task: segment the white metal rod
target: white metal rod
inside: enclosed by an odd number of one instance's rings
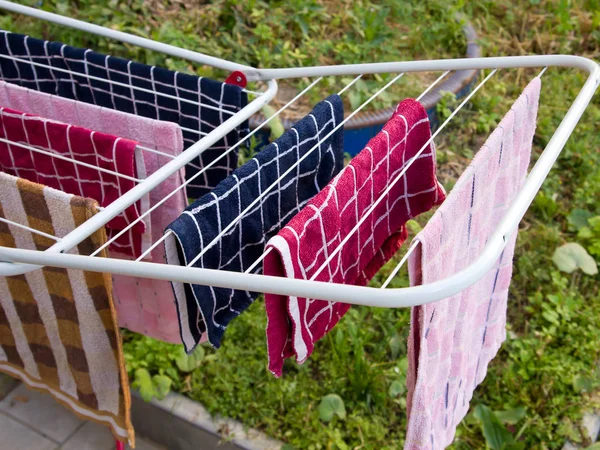
[[[418,241],[413,241],[411,246],[407,252],[403,257],[399,263],[384,282],[380,288],[385,289],[395,277],[401,268],[405,264],[409,257],[416,248],[418,244]]]
[[[432,83],[416,98],[416,101],[420,101],[429,91],[433,89],[434,86],[438,84],[438,82],[442,80],[450,71],[448,70],[443,73]]]
[[[0,222],[6,223],[13,226],[23,229],[28,231],[45,237],[55,241],[60,241],[61,239],[57,237],[47,233],[41,231],[13,221],[0,217]]]
[[[493,69],[478,85],[459,105],[427,141],[421,148],[408,162],[400,172],[377,199],[362,216],[357,223],[344,238],[340,243],[312,276],[310,280],[315,280],[318,275],[325,269],[337,254],[341,251],[343,247],[364,222],[373,212],[378,205],[384,200],[391,190],[402,178],[406,172],[426,148],[428,148],[435,138],[461,109],[490,78],[496,73],[497,69]]]
[[[158,240],[155,242],[145,251],[137,258],[136,257],[136,261],[140,261],[147,257],[154,249],[160,245],[162,241]],[[94,251],[94,253],[90,256],[94,256],[100,252],[106,246],[111,245],[107,241],[102,247]],[[113,240],[115,239],[111,239],[111,241]]]
[[[177,282],[203,285],[308,298],[312,298],[358,305],[393,308],[415,306],[440,300],[461,291],[483,277],[493,266],[498,257],[493,259],[488,267],[488,253],[484,253],[477,261],[466,269],[448,278],[430,284],[398,289],[383,289],[299,279],[250,274],[220,270],[108,258],[91,257],[64,253],[59,255],[31,250],[0,247],[0,259],[8,261],[21,261],[25,263],[110,273],[143,278],[151,278]],[[502,251],[503,242],[491,241],[486,245],[491,254],[498,254]]]
[[[264,252],[263,252],[261,256],[249,267],[243,272],[246,273],[252,273],[253,271],[265,258],[273,249],[274,248],[270,247]]]
[[[103,168],[67,157],[46,150],[40,149],[24,144],[17,142],[11,141],[4,138],[0,138],[0,141],[9,145],[9,152],[10,150],[10,145],[12,145],[23,148],[30,151],[35,152],[72,163],[78,165],[100,171],[101,172],[110,174],[114,176],[129,180],[138,183],[140,183],[144,180],[136,178]]]
[[[253,69],[243,71],[249,81],[255,81],[271,79],[293,78],[323,76],[342,76],[362,74],[391,73],[405,72],[450,71],[482,69],[521,68],[535,68],[549,66],[573,67],[589,72],[596,63],[589,59],[582,57],[570,55],[532,55],[530,56],[517,56],[445,59],[431,60],[360,64],[321,66],[275,69]]]
[[[157,154],[170,159],[174,159],[175,157],[174,155],[170,154],[154,149],[143,146],[138,144],[137,147],[138,148],[144,151],[151,153]]]
[[[383,87],[380,89],[335,127],[322,139],[309,150],[291,166],[276,180],[271,184],[231,222],[207,245],[203,248],[195,258],[187,264],[188,267],[192,266],[234,226],[265,196],[275,187],[305,159],[317,148],[320,146],[320,143],[328,138],[339,129],[348,121],[375,98],[405,74],[401,73],[395,77]]]
[[[337,95],[340,96],[347,90],[352,86],[360,79],[361,79],[363,75],[361,74],[356,77],[349,83],[343,88],[339,91]]]
[[[149,176],[144,181],[125,193],[100,212],[89,219],[66,236],[58,243],[52,246],[47,252],[64,252],[75,246],[145,195],[170,176],[191,161],[216,142],[259,110],[274,97],[277,91],[277,84],[274,80],[268,82],[268,87],[264,95],[255,99],[235,115],[228,119],[201,140],[190,147],[168,163]],[[0,263],[0,276],[19,275],[38,268],[34,266],[25,267],[21,265],[8,264]]]
[[[202,107],[231,115],[235,114],[235,112],[184,98],[136,86],[132,84],[128,84],[119,82],[69,70],[32,61],[16,57],[3,54],[0,54],[0,57],[3,58],[15,61],[65,73],[88,79],[115,85],[129,89],[133,89],[154,95],[156,95],[197,106]],[[93,90],[94,89],[91,85],[89,89]]]
[[[156,204],[105,243],[90,256],[94,256],[126,232],[138,222],[143,219],[145,215],[149,214],[176,193],[194,180],[215,164],[222,158],[249,139],[262,128],[286,109],[315,85],[322,80],[321,76],[311,83],[291,100],[283,106],[270,117],[264,121],[257,127],[213,161],[205,166],[162,199]],[[153,248],[163,242],[172,232],[169,230],[154,243],[152,247]],[[151,249],[149,249],[138,258],[138,261],[148,255]]]
[[[3,0],[0,0],[0,8],[13,12],[30,16],[86,32],[134,45],[154,51],[195,62],[204,65],[208,65],[231,72],[236,70],[241,71],[251,69],[251,67],[235,63],[211,56],[162,43],[149,39],[122,32],[52,13]]]

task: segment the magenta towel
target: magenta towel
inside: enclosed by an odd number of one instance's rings
[[[512,273],[512,262],[516,236],[515,232],[495,266],[482,280],[460,293],[438,302],[413,308],[408,347],[409,361],[407,380],[408,393],[407,404],[409,419],[405,450],[426,450],[443,449],[452,442],[458,424],[466,414],[475,388],[485,377],[488,364],[496,354],[505,338],[505,328],[508,290]],[[454,274],[463,269],[477,258],[524,182],[528,167],[535,128],[541,81],[537,77],[528,86],[461,176],[447,199],[424,228],[415,238],[419,244],[408,260],[411,285],[428,284]]]
[[[19,146],[0,142],[0,167],[4,172],[75,195],[94,199],[104,208],[135,186],[134,179],[139,176],[135,159],[137,142],[75,126],[6,108],[0,106],[0,136],[13,142],[19,143],[92,165],[93,167],[84,166],[26,149]],[[144,251],[142,237],[146,230],[146,224],[140,221],[116,243],[111,246],[117,248],[133,256],[138,256]],[[107,230],[111,233],[116,233],[135,221],[143,211],[143,202],[136,202],[107,224]],[[116,175],[100,171],[97,167],[115,172]]]
[[[408,98],[399,104],[394,114],[379,134],[375,136],[350,164],[302,209],[266,246],[272,250],[264,260],[264,274],[309,280],[373,203],[402,170],[408,160],[424,147],[431,136],[427,113],[419,102]],[[435,149],[432,142],[427,149],[420,155],[390,192],[326,268],[318,274],[315,280],[365,286],[381,267],[393,256],[407,236],[405,222],[444,200],[444,192],[435,175]],[[281,376],[284,359],[295,355],[298,362],[303,363],[312,352],[316,341],[323,337],[338,322],[348,309],[350,305],[319,300],[266,294],[265,298],[268,321],[267,338],[270,371],[276,376]]]
[[[183,149],[182,131],[176,123],[151,119],[45,93],[0,81],[0,104],[12,108],[27,111],[51,119],[91,129],[99,132],[112,134],[138,142],[142,146],[173,156],[179,155]],[[113,275],[113,296],[117,313],[119,326],[168,342],[181,343],[175,299],[170,283],[166,281]],[[185,186],[150,213],[150,221],[144,220],[151,229],[152,243],[162,237],[163,230],[188,206]],[[149,193],[149,206],[153,207],[182,184],[185,179],[184,168],[172,175]],[[143,150],[136,153],[136,159],[140,158],[140,152],[148,176],[170,161],[170,157]],[[164,245],[160,244],[151,253],[151,261],[164,264]],[[110,248],[110,256],[125,259],[131,259],[128,255]]]

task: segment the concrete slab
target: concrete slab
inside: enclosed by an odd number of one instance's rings
[[[62,443],[78,429],[82,425],[83,421],[54,400],[50,395],[27,389],[25,385],[21,384],[11,392],[5,399],[0,402],[0,411],[29,425],[40,433],[58,443]],[[16,448],[27,448],[25,447],[13,447]]]
[[[56,448],[57,444],[5,414],[0,411],[0,450],[18,450],[22,449],[33,450],[52,450]]]

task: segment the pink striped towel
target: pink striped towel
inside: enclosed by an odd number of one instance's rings
[[[317,272],[328,256],[364,215],[367,210],[402,170],[411,157],[424,147],[431,136],[427,113],[419,102],[408,98],[399,104],[393,116],[380,133],[376,135],[351,163],[298,213],[266,246],[271,249],[264,262],[264,274],[307,279],[348,284],[365,285],[394,254],[406,238],[406,221],[442,202],[445,194],[435,175],[435,149],[433,143],[428,145],[386,197],[323,271]],[[276,376],[281,376],[284,358],[294,355],[300,364],[313,352],[315,342],[321,338],[338,322],[348,309],[349,305],[318,300],[266,294],[265,299],[268,319],[267,338],[270,371]]]
[[[91,129],[99,132],[112,134],[138,142],[142,146],[161,152],[167,156],[144,150],[136,153],[136,160],[141,159],[148,176],[170,161],[169,155],[175,157],[183,151],[182,131],[177,123],[151,119],[45,93],[0,81],[0,105],[33,113],[51,119]],[[181,343],[175,299],[170,283],[166,281],[113,275],[113,291],[119,326],[168,342]],[[154,210],[144,221],[151,230],[152,242],[158,240],[167,226],[178,217],[187,204],[186,190],[184,186]],[[182,168],[150,192],[148,206],[153,207],[182,185],[185,179],[185,172]],[[162,243],[151,252],[151,261],[164,264],[165,255]],[[132,259],[128,255],[110,248],[110,256],[123,259]]]
[[[485,377],[488,364],[496,354],[505,338],[505,328],[508,290],[512,273],[512,261],[517,232],[515,231],[495,266],[482,280],[458,294],[438,302],[413,308],[408,348],[409,362],[407,381],[408,390],[407,405],[409,420],[405,450],[426,450],[443,449],[452,442],[458,424],[466,414],[475,388]],[[408,260],[411,285],[428,284],[456,273],[475,261],[524,182],[527,171],[535,128],[541,81],[537,77],[528,86],[461,176],[445,203],[441,206],[427,225],[415,238],[419,244]]]
[[[136,165],[135,156],[137,142],[75,126],[6,108],[0,106],[0,137],[18,143],[87,164],[87,166],[76,164],[67,160],[36,152],[15,144],[9,145],[5,142],[0,142],[0,168],[7,173],[71,194],[94,199],[104,208],[135,186],[137,178],[146,176],[139,173],[142,166]],[[144,242],[142,237],[146,231],[146,224],[140,221],[124,236],[127,243],[125,247],[113,245],[133,256],[139,256],[150,244],[149,239]],[[145,203],[136,202],[109,222],[106,227],[109,232],[116,233],[135,221],[144,211]],[[114,172],[110,173],[98,170],[99,168]]]

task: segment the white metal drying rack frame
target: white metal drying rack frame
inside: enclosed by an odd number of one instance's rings
[[[359,305],[395,308],[419,305],[437,301],[455,294],[476,283],[493,267],[511,235],[516,229],[593,96],[600,81],[600,66],[590,59],[569,55],[525,56],[477,58],[397,62],[279,69],[258,69],[228,61],[36,9],[0,0],[0,9],[23,14],[213,67],[242,74],[249,81],[266,81],[268,86],[256,99],[174,159],[69,234],[57,240],[56,244],[44,252],[31,250],[0,247],[0,276],[18,275],[46,266],[78,269],[181,282],[342,302]],[[476,69],[493,70],[465,99],[433,135],[432,140],[486,81],[499,69],[522,68],[544,68],[540,75],[549,67],[567,67],[579,69],[589,74],[586,81],[527,178],[522,188],[476,261],[460,272],[431,284],[399,289],[384,289],[406,259],[407,254],[381,288],[363,287],[307,280],[290,279],[246,273],[106,258],[100,258],[65,253],[178,170],[273,99],[277,91],[276,79],[310,77],[319,77],[295,98],[277,112],[282,111],[325,76],[357,75],[355,79],[339,93],[343,93],[363,74],[399,73],[395,78],[370,98],[361,108],[406,72],[440,71],[444,72],[422,95],[427,92],[450,71]],[[251,269],[261,262],[261,257]]]

